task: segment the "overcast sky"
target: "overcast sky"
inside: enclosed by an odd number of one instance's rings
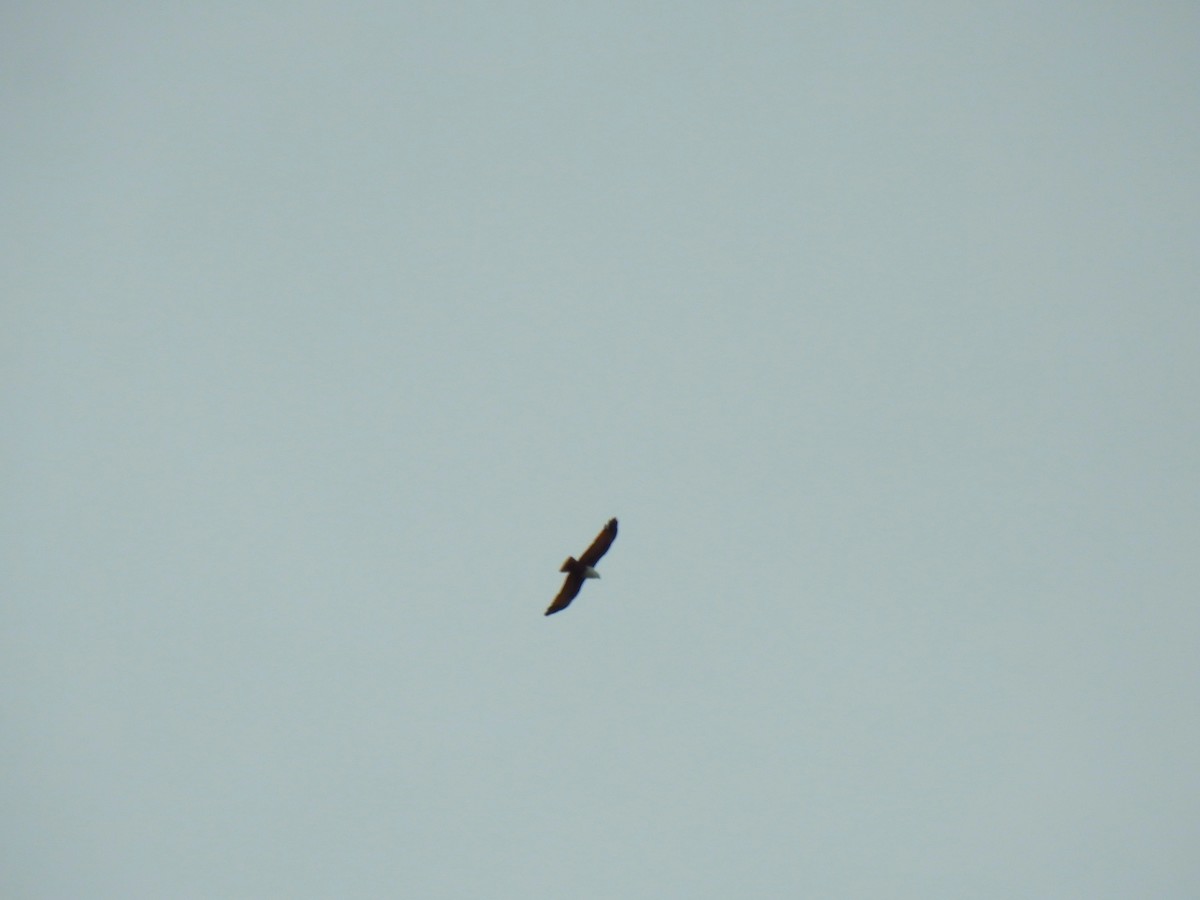
[[[1200,12],[1191,4],[1029,3],[8,3],[0,17],[3,443],[0,572],[0,893],[10,898],[1087,898],[1200,896]],[[573,607],[545,619],[562,564],[617,515],[621,535]]]

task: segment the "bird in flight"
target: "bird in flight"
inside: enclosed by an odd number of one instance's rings
[[[617,536],[618,525],[617,518],[612,518],[577,561],[574,557],[568,557],[561,567],[560,572],[567,573],[562,588],[544,615],[548,616],[567,608],[579,592],[585,579],[601,577],[594,567],[605,554]]]

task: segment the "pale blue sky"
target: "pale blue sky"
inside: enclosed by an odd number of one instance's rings
[[[1188,898],[1200,895],[1200,416],[1200,13],[1187,4],[653,4],[43,4],[19,2],[1,14],[4,483],[0,671],[5,727],[0,742],[0,893],[12,898]],[[547,620],[562,563],[614,515],[622,533],[576,604]]]

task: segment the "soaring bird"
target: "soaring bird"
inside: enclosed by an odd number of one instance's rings
[[[617,536],[618,525],[617,518],[612,518],[577,561],[574,557],[568,557],[559,570],[567,574],[560,591],[544,615],[548,616],[567,608],[579,592],[585,579],[601,577],[594,567],[605,554]]]

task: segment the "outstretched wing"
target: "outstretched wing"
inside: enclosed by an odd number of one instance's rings
[[[567,608],[580,591],[584,579],[582,575],[575,570],[567,574],[559,593],[543,615],[548,616]]]
[[[586,566],[593,567],[605,555],[617,535],[618,525],[617,518],[612,518],[579,559],[579,562]]]

